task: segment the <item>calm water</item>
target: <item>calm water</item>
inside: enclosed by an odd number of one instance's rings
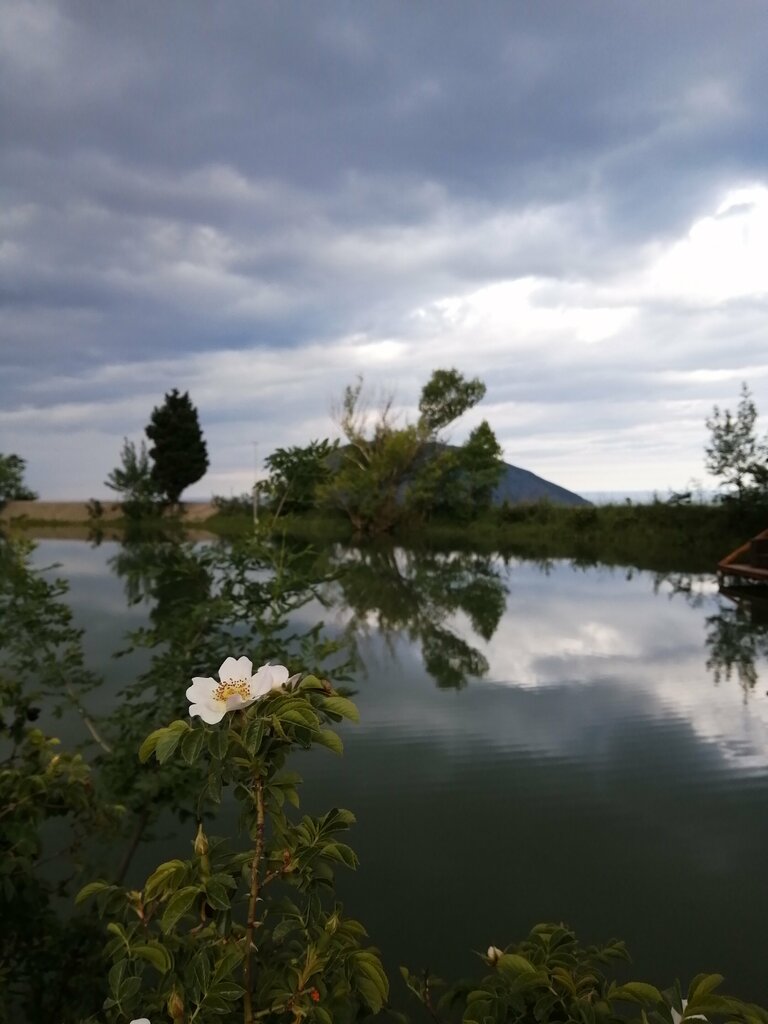
[[[768,1004],[766,913],[768,902],[768,684],[763,617],[758,607],[737,606],[717,592],[713,578],[659,580],[645,572],[500,562],[380,553],[367,557],[347,552],[351,576],[334,591],[331,611],[309,606],[300,613],[307,623],[321,616],[333,631],[356,622],[363,668],[354,682],[362,724],[344,729],[345,758],[320,751],[300,759],[306,809],[348,806],[359,818],[351,840],[362,866],[340,886],[347,911],[363,921],[391,968],[402,963],[452,976],[473,969],[472,950],[517,940],[538,920],[564,920],[587,942],[624,937],[635,959],[631,975],[662,984],[708,969],[726,974],[725,990]],[[77,619],[86,629],[89,663],[110,681],[88,704],[106,712],[146,658],[111,659],[127,631],[146,619],[147,606],[126,607],[122,583],[107,567],[118,546],[92,547],[77,541],[42,541],[35,556],[39,565],[61,562]],[[159,855],[187,856],[187,829],[176,826]],[[157,862],[159,843],[139,851],[132,867],[137,880]],[[81,722],[72,714],[53,726],[68,742],[85,738]]]

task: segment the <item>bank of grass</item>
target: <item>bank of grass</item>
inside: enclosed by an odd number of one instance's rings
[[[568,558],[584,564],[614,564],[661,571],[714,572],[722,557],[768,526],[768,505],[755,506],[647,503],[580,507],[563,507],[544,502],[508,506],[490,511],[476,520],[464,523],[439,520],[399,529],[393,539],[407,546],[428,546],[434,548],[463,548],[538,559]],[[272,530],[315,545],[355,539],[348,522],[338,517],[319,516],[285,517],[274,521]]]
[[[663,571],[712,572],[725,555],[768,526],[768,505],[650,503],[568,507],[541,502],[503,506],[469,522],[438,520],[403,526],[394,535],[394,541],[413,547],[468,549],[536,559],[566,558],[585,564],[613,564]],[[332,543],[358,541],[347,519],[339,514],[323,513],[275,518],[265,511],[259,523],[273,534],[320,548]],[[106,521],[68,523],[61,520],[33,519],[16,520],[14,526],[34,532],[41,529],[60,530],[69,527],[101,529],[113,536],[169,529],[169,519],[152,519],[140,524],[123,518]],[[194,523],[194,527],[225,538],[251,534],[254,526],[252,515],[217,513]]]

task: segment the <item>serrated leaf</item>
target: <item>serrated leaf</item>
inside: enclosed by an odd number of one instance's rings
[[[138,755],[141,763],[146,763],[156,747],[159,740],[165,731],[165,727],[153,731],[147,736],[140,746]]]
[[[504,974],[514,978],[523,973],[535,973],[536,969],[532,963],[524,957],[518,954],[513,954],[505,953],[497,960],[497,969]]]
[[[146,960],[162,974],[168,973],[174,964],[168,951],[161,945],[154,943],[144,945],[132,946],[131,951],[132,955]]]
[[[162,734],[158,739],[155,746],[155,754],[157,761],[161,764],[165,763],[175,751],[181,740],[190,728],[187,723],[178,719],[165,729]]]
[[[96,881],[87,884],[79,891],[75,898],[75,904],[78,905],[97,893],[114,888],[111,884],[101,881]]]
[[[183,861],[176,859],[159,865],[147,880],[144,889],[144,899],[149,901],[176,889],[184,875],[186,867]]]
[[[720,985],[724,979],[722,975],[716,974],[700,974],[694,978],[689,987],[688,1000],[690,1006],[707,995]]]
[[[110,990],[116,994],[119,992],[128,962],[127,959],[122,959],[113,965],[108,974],[108,978]]]
[[[639,1003],[663,1003],[663,998],[659,990],[654,986],[650,984],[642,982],[630,982],[614,989],[610,996],[615,999],[627,1000]]]
[[[221,883],[209,879],[206,888],[206,897],[207,901],[214,909],[221,910],[226,910],[230,909],[231,903],[227,891]]]
[[[205,740],[205,733],[203,729],[198,728],[190,731],[183,739],[181,745],[181,753],[183,758],[186,763],[192,765],[199,759]]]
[[[327,729],[318,729],[313,736],[315,742],[331,750],[335,753],[339,754],[343,754],[343,745],[341,740],[337,734],[331,730]]]
[[[161,921],[161,929],[165,933],[171,930],[176,924],[189,910],[193,904],[199,892],[198,886],[188,886],[179,890],[170,900],[163,914]]]
[[[345,697],[334,695],[326,698],[323,702],[323,709],[337,715],[354,722],[359,722],[359,713],[355,704]]]
[[[207,734],[207,747],[212,757],[216,759],[221,760],[225,757],[229,740],[228,734],[226,730],[219,730],[217,731],[212,731]]]

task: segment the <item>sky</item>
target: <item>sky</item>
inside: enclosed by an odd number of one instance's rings
[[[492,424],[509,462],[578,492],[708,488],[703,453],[712,406],[734,408],[746,380],[768,429],[768,18],[765,0],[501,0],[319,0],[70,2],[0,0],[0,449],[26,458],[28,483],[46,499],[109,497],[103,480],[118,461],[124,436],[139,442],[152,410],[173,387],[191,393],[208,444],[210,471],[184,495],[200,499],[243,492],[271,450],[340,434],[332,412],[344,387],[362,373],[373,404],[391,393],[402,423],[415,416],[420,389],[436,367],[453,367],[488,384],[484,401],[454,424],[448,439],[459,444],[482,418]]]

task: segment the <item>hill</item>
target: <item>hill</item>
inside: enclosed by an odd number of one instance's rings
[[[511,504],[526,502],[548,501],[554,504],[564,506],[591,506],[591,502],[577,494],[542,478],[527,470],[505,463],[505,470],[494,492],[493,505],[499,505],[506,501]]]

